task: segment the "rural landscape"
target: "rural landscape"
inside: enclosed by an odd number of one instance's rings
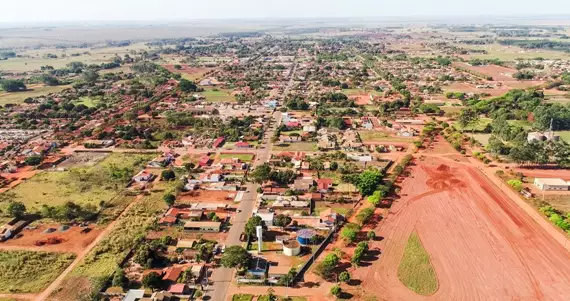
[[[468,23],[373,21],[205,21],[197,24],[96,26],[63,25],[30,27],[0,26],[0,301],[138,301],[204,300],[219,301],[306,301],[337,300],[373,301],[436,300],[570,300],[570,24],[564,19],[520,19]]]

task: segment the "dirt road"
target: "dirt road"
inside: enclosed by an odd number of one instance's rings
[[[418,162],[412,169],[412,176],[404,181],[400,200],[396,202],[377,234],[386,238],[374,244],[382,250],[381,259],[360,273],[366,289],[387,300],[568,300],[570,289],[570,255],[549,233],[475,167],[439,157],[428,157],[425,162]],[[413,231],[417,232],[430,256],[439,281],[439,290],[432,296],[419,296],[404,286],[397,277],[397,270],[407,239]]]
[[[138,203],[143,196],[139,195],[124,210],[119,216],[119,217],[109,224],[92,243],[87,246],[83,251],[78,254],[76,258],[56,279],[41,293],[34,298],[34,300],[39,301],[46,300],[49,295],[59,287],[68,274],[80,263],[81,263],[84,257],[100,242],[111,232],[119,221],[124,215],[127,212],[136,204]]]

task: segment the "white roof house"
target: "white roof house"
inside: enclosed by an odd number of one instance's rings
[[[570,182],[565,181],[559,178],[535,178],[534,183],[535,186],[542,190],[569,190],[570,188]]]

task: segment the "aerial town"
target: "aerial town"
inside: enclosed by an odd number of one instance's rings
[[[27,29],[0,29],[0,301],[44,300],[55,301],[91,300],[136,301],[212,300],[216,301],[429,300],[570,300],[570,25],[410,25],[362,27],[324,27],[312,26],[285,26],[248,31],[205,33],[95,40],[66,27],[41,30],[37,40],[23,38]]]

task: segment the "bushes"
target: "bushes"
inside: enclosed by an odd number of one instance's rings
[[[357,246],[351,259],[351,263],[356,266],[359,266],[361,262],[362,258],[363,255],[368,251],[369,247],[367,242],[359,242]]]
[[[365,208],[358,213],[356,217],[357,221],[362,225],[366,224],[373,216],[374,214],[374,208],[368,207],[369,208]]]
[[[521,191],[523,187],[522,186],[522,182],[519,180],[513,179],[508,181],[507,180],[507,184],[515,189],[515,190],[520,191]]]
[[[355,224],[348,224],[343,227],[343,228],[341,232],[341,237],[345,242],[349,244],[354,242],[355,240],[356,242],[357,235],[360,230],[359,226]]]
[[[539,211],[546,215],[552,223],[560,228],[570,234],[570,214],[566,215],[566,216],[561,212],[550,206],[544,206],[540,208],[539,207]]]

